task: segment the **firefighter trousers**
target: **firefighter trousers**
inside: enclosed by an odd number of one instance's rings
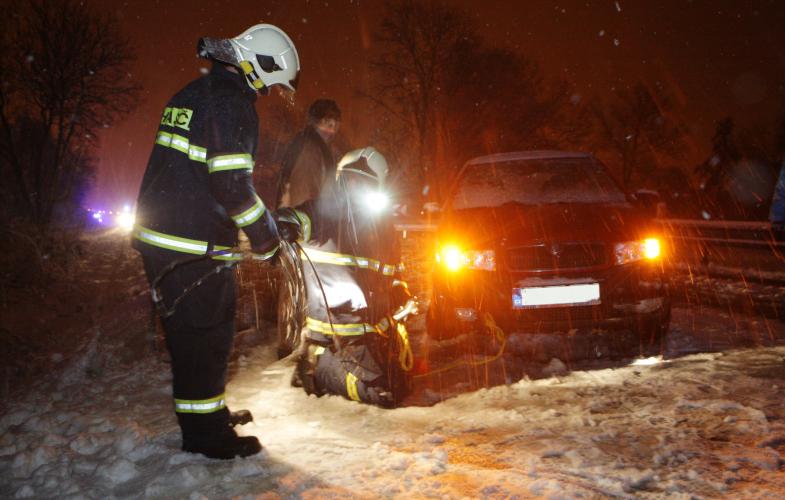
[[[172,381],[176,413],[182,432],[184,442],[199,443],[209,443],[211,438],[226,429],[229,424],[229,413],[225,403],[225,388],[227,365],[235,331],[234,321],[236,305],[235,275],[232,268],[224,268],[218,273],[210,274],[202,284],[183,296],[183,292],[194,283],[222,264],[209,258],[179,266],[168,273],[158,284],[165,306],[170,307],[177,298],[182,296],[172,315],[162,320],[166,342],[171,358]],[[147,277],[151,284],[155,278],[169,262],[164,260],[145,256],[144,260]]]

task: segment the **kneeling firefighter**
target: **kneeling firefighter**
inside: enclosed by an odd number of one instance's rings
[[[349,399],[389,407],[397,406],[408,390],[413,359],[404,319],[416,311],[416,302],[399,276],[403,270],[398,241],[387,210],[387,198],[382,189],[388,172],[387,161],[372,146],[348,152],[338,163],[335,183],[323,191],[318,198],[293,208],[282,208],[276,213],[281,237],[290,241],[299,238],[308,306],[306,322],[297,352],[297,369],[292,383],[302,386],[307,393],[320,396],[328,393],[341,395]]]

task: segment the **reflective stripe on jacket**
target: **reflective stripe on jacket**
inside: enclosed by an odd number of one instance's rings
[[[232,260],[240,257],[230,250],[238,245],[238,230],[243,230],[249,239],[256,258],[269,258],[277,248],[278,240],[271,217],[253,187],[252,175],[258,140],[258,119],[254,105],[256,93],[248,88],[243,76],[228,71],[218,63],[210,73],[190,83],[173,97],[164,109],[140,190],[137,206],[137,226],[134,233],[134,247],[144,253],[154,253],[175,258],[176,253],[197,254],[213,253],[213,258]]]

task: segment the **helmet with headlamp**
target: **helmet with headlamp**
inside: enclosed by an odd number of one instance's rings
[[[356,175],[357,179],[375,182],[374,188],[365,189],[360,193],[351,193],[356,196],[360,196],[367,208],[374,212],[382,212],[389,203],[389,198],[382,188],[389,172],[388,164],[384,156],[371,146],[357,149],[345,154],[338,163],[336,173],[337,179],[344,184],[348,177]]]
[[[199,56],[232,65],[241,69],[250,87],[255,90],[260,91],[265,87],[280,85],[292,91],[296,90],[300,67],[299,58],[293,42],[283,30],[270,24],[256,24],[235,38],[221,39],[204,37],[199,40],[197,50]]]

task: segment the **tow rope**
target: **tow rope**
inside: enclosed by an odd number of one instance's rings
[[[486,313],[483,317],[483,323],[490,331],[492,335],[500,344],[498,352],[492,356],[486,356],[479,360],[457,361],[441,368],[424,372],[413,376],[413,378],[421,378],[435,374],[444,372],[462,366],[477,366],[490,363],[500,358],[504,353],[506,342],[506,337],[504,332],[496,323],[493,317],[490,313]]]
[[[159,287],[160,282],[170,273],[175,269],[181,266],[195,263],[204,260],[227,254],[233,253],[236,250],[232,248],[218,251],[209,251],[203,255],[175,260],[171,262],[158,273],[151,284],[151,294],[153,302],[158,313],[162,319],[167,318],[174,314],[177,306],[187,295],[200,286],[211,276],[219,273],[236,265],[237,261],[228,261],[216,266],[185,288],[181,294],[175,298],[170,308],[166,306],[164,299]]]

